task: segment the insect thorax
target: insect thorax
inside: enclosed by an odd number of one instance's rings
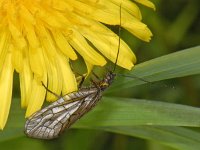
[[[111,85],[116,75],[116,74],[110,71],[106,74],[106,75],[103,80],[99,82],[99,84],[101,91],[103,91]]]

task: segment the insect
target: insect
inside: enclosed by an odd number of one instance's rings
[[[116,67],[118,57],[119,53],[120,43],[120,36],[119,37],[119,43],[115,65],[113,69],[113,71],[109,71],[106,75],[101,81],[97,82],[96,82],[92,80],[92,85],[89,87],[85,88],[81,88],[77,91],[71,93],[59,98],[58,100],[46,107],[36,112],[31,116],[28,119],[25,124],[25,134],[30,137],[34,138],[45,139],[52,139],[58,137],[64,130],[64,129],[68,128],[75,122],[94,107],[101,98],[102,96],[102,92],[108,88],[110,86],[116,75],[114,72]],[[120,7],[120,19],[119,36],[120,34],[121,26],[121,5]],[[54,93],[49,90],[45,87],[49,92]]]
[[[93,86],[86,88],[82,88],[78,91],[77,92],[73,92],[62,97],[53,103],[46,107],[41,110],[40,110],[35,113],[29,118],[28,119],[25,124],[25,134],[30,137],[34,138],[45,139],[51,139],[55,138],[59,136],[59,134],[63,132],[65,128],[69,128],[69,127],[86,113],[92,109],[102,97],[102,91],[104,91],[111,84],[114,79],[116,75],[112,72],[111,71],[106,74],[106,75],[103,80],[97,83],[93,81]]]

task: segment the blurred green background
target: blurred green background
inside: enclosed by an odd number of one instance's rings
[[[155,12],[145,7],[140,5],[143,17],[143,21],[148,25],[154,35],[150,43],[145,43],[139,40],[126,31],[122,31],[121,36],[130,46],[136,54],[139,63],[167,54],[187,48],[199,45],[200,43],[200,0],[175,0],[177,1],[170,0],[166,1],[158,0],[152,0],[156,6],[156,10]],[[19,87],[17,79],[15,79],[15,83],[14,90],[11,113],[9,117],[8,124],[4,132],[0,132],[0,133],[3,138],[4,134],[11,135],[8,139],[0,140],[0,150],[7,150],[11,149],[20,150],[63,150],[119,150],[172,150],[174,149],[160,144],[156,141],[150,141],[135,137],[132,137],[120,134],[116,134],[99,130],[83,129],[76,129],[76,127],[69,130],[59,138],[54,140],[48,141],[38,140],[27,138],[23,133],[23,126],[24,122],[17,122],[15,116],[20,117],[20,120],[24,120],[24,111],[14,111],[21,108],[18,101],[15,97],[19,97]],[[169,101],[167,102],[182,104],[199,107],[200,105],[200,78],[198,74],[194,76],[191,76],[173,79],[156,83],[152,85],[147,84],[138,86],[124,90],[123,93],[108,92],[105,96],[114,95],[116,96],[158,100]],[[12,138],[13,130],[7,130],[13,127],[13,120],[15,120],[15,126],[20,127],[14,131],[17,133]],[[198,128],[194,129],[198,131]]]

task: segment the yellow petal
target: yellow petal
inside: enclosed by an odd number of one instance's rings
[[[151,40],[152,34],[150,30],[146,25],[141,22],[137,21],[135,18],[135,21],[133,17],[132,20],[134,20],[134,21],[130,21],[128,20],[132,18],[130,18],[125,20],[123,18],[122,21],[122,27],[123,27],[133,34],[138,38],[144,41],[149,42]]]
[[[12,44],[10,45],[12,52],[12,62],[13,66],[18,73],[22,71],[23,65],[22,66],[23,62],[23,57],[22,50],[21,50],[16,47],[15,48]]]
[[[62,83],[63,81],[62,86],[63,86],[62,89],[62,93],[65,94],[75,91],[77,91],[77,85],[75,76],[71,69],[67,58],[66,58],[60,54],[58,54],[57,58],[60,58],[56,60],[58,60],[58,64],[59,66],[58,71],[60,71],[60,73],[62,77],[61,78]]]
[[[23,69],[20,73],[19,75],[20,79],[20,83],[21,99],[21,107],[24,108],[28,106],[29,97],[30,89],[31,91],[31,86],[33,78],[33,75],[31,71],[28,58],[26,58],[28,57],[24,58],[23,63]]]
[[[52,8],[58,9],[56,10],[65,11],[63,12],[68,11],[73,11],[73,7],[71,7],[68,3],[68,1],[63,0],[65,1],[61,0],[59,1],[55,1],[54,3],[56,4],[52,6],[54,7]],[[53,3],[52,1],[51,4]]]
[[[48,30],[43,26],[42,27],[42,23],[39,24],[41,25],[37,25],[37,33],[40,41],[42,45],[42,47],[45,51],[49,59],[54,59],[55,55],[56,57],[56,52],[57,50],[55,46],[54,42]]]
[[[99,1],[99,5],[93,7],[89,5],[85,5],[85,9],[84,9],[81,7],[76,6],[76,9],[80,11],[79,13],[86,15],[88,18],[92,18],[94,20],[108,24],[114,25],[119,24],[120,18],[120,8],[118,4],[118,6],[109,1],[103,2],[104,1]],[[133,16],[125,10],[123,9],[121,9],[121,18],[129,18],[132,17],[130,16],[135,17]],[[141,19],[137,19],[138,21]]]
[[[147,0],[133,0],[144,5],[153,9],[154,10],[156,10],[155,6],[151,1]]]
[[[30,13],[28,9],[22,4],[21,3],[19,11],[20,17],[24,18],[20,20],[25,20],[29,23],[33,25],[37,24],[36,23],[34,16]]]
[[[4,29],[3,29],[1,33],[0,31],[0,70],[2,68],[4,63],[5,57],[8,51],[11,38],[10,34]]]
[[[129,0],[110,0],[114,3],[117,4],[117,5],[122,7],[122,9],[124,9],[132,15],[139,19],[140,21],[142,18],[142,17],[139,7],[134,3]],[[119,9],[119,14],[120,12],[120,7]]]
[[[24,37],[18,28],[11,22],[9,22],[9,29],[13,39],[14,44],[20,49],[23,49],[27,46],[26,41],[24,38]]]
[[[73,49],[69,44],[67,40],[63,35],[61,32],[53,32],[54,37],[54,41],[55,40],[58,47],[64,54],[70,58],[70,59],[75,60],[77,59],[77,56]]]
[[[0,103],[0,129],[3,129],[6,123],[8,117],[11,101],[12,94],[13,76],[13,72],[14,70],[11,61],[11,54],[9,53],[8,52],[4,63],[3,68],[1,68],[0,81],[0,96],[1,94]]]
[[[47,79],[44,75],[43,79],[39,78],[38,79],[35,75],[33,81],[32,79],[32,84],[31,89],[29,95],[28,108],[27,106],[26,115],[24,116],[28,117],[40,109],[41,109],[43,103],[45,98],[46,90],[43,86],[42,87],[41,80],[46,86],[47,80]]]
[[[88,62],[85,60],[85,63],[87,68],[87,72],[86,77],[88,77],[88,76],[91,72],[93,68],[93,65]]]
[[[106,5],[103,10],[102,8],[92,10],[88,9],[89,10],[83,10],[87,12],[81,12],[83,13],[87,13],[85,14],[89,16],[88,17],[93,19],[99,22],[103,22],[107,24],[114,25],[119,25],[121,20],[121,26],[126,29],[140,39],[148,42],[151,38],[152,34],[148,27],[140,21],[140,17],[139,20],[137,16],[137,18],[132,15],[125,10],[123,8],[121,11],[121,19],[120,17],[120,7],[110,2],[106,2]],[[88,19],[84,21],[90,22],[88,21],[92,22]],[[99,31],[100,30],[96,30],[97,34]],[[91,26],[96,26],[92,24],[91,24]],[[91,28],[94,28],[92,27],[88,26]],[[76,8],[79,9],[81,8]],[[84,20],[83,18],[82,20]],[[122,4],[123,6],[123,3]]]
[[[62,72],[58,69],[60,69],[57,63],[58,60],[52,61],[46,60],[48,77],[48,89],[57,94],[57,95],[61,95],[62,85],[63,84],[62,81],[62,77],[60,72]],[[47,91],[47,93],[46,100],[49,101],[53,101],[57,100],[58,97],[56,97],[51,93]],[[58,56],[57,59],[60,59]]]
[[[136,58],[134,54],[128,46],[122,39],[121,41],[119,50],[119,54],[118,59],[117,56],[117,55],[119,44],[119,38],[118,36],[107,29],[107,33],[110,33],[107,35],[91,32],[89,29],[85,28],[86,29],[80,29],[80,31],[84,31],[81,33],[92,43],[101,53],[113,62],[115,62],[116,60],[117,59],[117,63],[120,66],[126,68],[130,70],[136,62]]]
[[[75,49],[79,52],[82,57],[90,63],[95,65],[99,65],[102,66],[106,64],[106,60],[99,54],[89,45],[85,39],[78,31],[74,30],[73,29],[73,34],[71,35],[70,36],[69,42],[74,48]]]
[[[43,53],[44,55],[43,49],[41,48],[34,49],[30,47],[29,51],[29,55],[30,63],[31,71],[37,75],[42,77],[46,72],[44,72],[45,65],[44,58]]]
[[[25,26],[26,35],[28,42],[33,49],[36,49],[40,47],[40,43],[35,31],[34,26],[30,25],[30,24],[25,22],[24,28]]]
[[[41,18],[39,19],[43,21],[50,26],[56,28],[61,28],[69,24],[68,20],[61,14],[57,12],[52,9],[50,10],[52,11],[50,11],[45,8],[47,6],[42,7],[39,7],[39,9],[37,13],[37,17]]]

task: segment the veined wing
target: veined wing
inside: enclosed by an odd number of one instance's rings
[[[44,139],[49,139],[56,138],[65,128],[69,128],[72,124],[87,112],[93,107],[95,106],[96,102],[100,99],[101,95],[101,91],[97,88],[85,88],[75,92],[71,93],[64,96],[48,106],[40,110],[35,113],[26,121],[25,128],[25,133],[30,137]]]

